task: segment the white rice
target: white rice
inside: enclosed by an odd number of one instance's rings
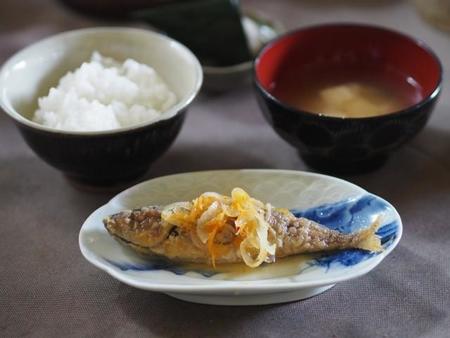
[[[94,51],[90,61],[82,64],[78,69],[68,73],[60,79],[58,86],[50,89],[48,96],[39,98],[38,107],[32,120],[52,128],[70,131],[93,131],[108,130],[131,126],[143,122],[150,122],[159,119],[160,115],[176,103],[176,96],[168,87],[154,69],[147,65],[139,63],[132,59],[128,59],[122,64],[111,58],[105,57]]]

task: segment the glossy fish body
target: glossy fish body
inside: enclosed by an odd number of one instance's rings
[[[199,240],[196,232],[166,222],[161,219],[161,207],[153,206],[120,212],[104,219],[104,225],[108,232],[117,239],[141,253],[153,255],[159,255],[178,262],[208,263],[212,260],[207,246]],[[378,226],[377,222],[367,228],[353,234],[345,234],[332,230],[305,218],[297,218],[290,213],[276,210],[271,211],[267,219],[270,226],[268,233],[268,238],[271,243],[276,243],[276,249],[275,256],[269,258],[268,262],[273,261],[277,258],[298,254],[357,248],[372,251],[378,251],[382,250],[379,238],[374,234]],[[222,248],[215,258],[215,263],[237,263],[243,260],[235,242],[235,228],[231,225],[222,229],[215,238],[215,242]]]

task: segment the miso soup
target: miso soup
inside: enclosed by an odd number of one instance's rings
[[[273,94],[281,101],[300,110],[320,114],[337,117],[348,117],[352,118],[369,117],[392,113],[406,108],[418,102],[423,98],[422,89],[412,78],[391,71],[381,70],[377,71],[365,69],[353,69],[325,70],[312,69],[298,73],[285,74],[274,83]]]

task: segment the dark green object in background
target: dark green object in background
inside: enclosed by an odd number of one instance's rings
[[[203,65],[214,66],[230,66],[251,60],[252,58],[241,22],[241,17],[239,5],[239,0],[192,0],[190,1],[179,1],[161,5],[155,8],[139,10],[132,13],[133,18],[142,20],[163,31],[173,38],[184,44],[194,52]]]

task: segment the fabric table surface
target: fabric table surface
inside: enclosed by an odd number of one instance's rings
[[[69,184],[61,174],[38,158],[25,143],[12,122],[4,113],[0,117],[0,336],[66,337],[124,337],[129,336],[184,337],[450,337],[450,115],[449,77],[446,73],[442,94],[428,125],[414,140],[399,151],[380,169],[372,173],[344,178],[390,201],[398,210],[404,222],[404,235],[398,247],[373,271],[358,279],[341,283],[323,294],[303,301],[270,306],[226,307],[193,304],[177,300],[165,295],[135,289],[117,281],[84,260],[78,248],[78,234],[85,217],[114,196],[112,192],[97,193],[77,190]],[[142,180],[173,173],[210,169],[239,168],[266,168],[308,170],[293,148],[279,138],[264,120],[256,102],[251,85],[238,87],[222,95],[211,96],[201,95],[192,106],[181,133],[169,151],[155,163]],[[450,71],[450,34],[435,29],[422,21],[409,1],[243,0],[243,7],[256,9],[283,22],[288,29],[312,24],[328,22],[360,22],[385,26],[410,34],[426,42],[440,57],[444,70]],[[44,37],[66,30],[111,24],[71,12],[58,2],[49,0],[17,1],[0,1],[0,60],[1,64],[17,50]]]

